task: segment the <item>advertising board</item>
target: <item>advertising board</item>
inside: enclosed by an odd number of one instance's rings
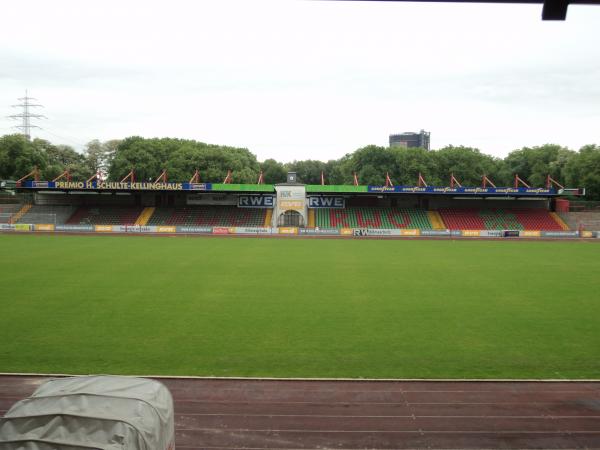
[[[431,194],[446,195],[499,196],[552,196],[557,195],[557,191],[552,188],[532,188],[520,187],[516,188],[512,187],[500,187],[496,188],[490,187],[449,187],[427,186],[368,186],[368,192],[380,193]]]
[[[238,197],[238,208],[274,208],[274,196],[247,195],[242,195]]]
[[[308,208],[316,209],[320,208],[337,209],[341,209],[345,208],[345,199],[342,197],[318,196],[309,196],[308,199]]]
[[[518,234],[522,237],[541,237],[541,232],[536,230],[523,230]]]
[[[504,231],[502,230],[480,230],[479,232],[479,236],[482,237],[496,237],[501,238],[499,237],[504,237]]]
[[[186,233],[212,233],[213,229],[212,227],[194,226],[177,226],[176,228],[177,232]]]
[[[55,226],[55,231],[79,232],[93,232],[94,230],[94,226],[92,225],[73,225],[61,224]]]
[[[336,229],[330,229],[324,228],[326,229],[318,228],[304,228],[299,230],[300,235],[301,234],[308,235],[338,235],[340,234],[340,230]]]
[[[74,190],[140,190],[163,191],[207,191],[212,189],[212,183],[193,183],[185,182],[181,183],[161,182],[156,183],[152,182],[115,182],[105,181],[101,182],[95,181],[25,181],[21,183],[20,187],[24,188],[39,189]]]
[[[34,230],[37,231],[54,231],[55,227],[54,224],[35,224],[34,226]]]
[[[159,233],[175,233],[176,231],[176,227],[174,226],[157,226],[155,231]]]
[[[541,234],[542,237],[570,237],[570,238],[579,236],[579,232],[577,231],[542,231]]]
[[[420,230],[418,229],[404,229],[400,230],[400,235],[403,236],[419,236],[420,234]]]
[[[271,228],[263,227],[235,227],[234,229],[234,233],[237,234],[270,234],[271,232]]]
[[[451,234],[450,230],[421,230],[420,233],[423,236],[450,236]]]

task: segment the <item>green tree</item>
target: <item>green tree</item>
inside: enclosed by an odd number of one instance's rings
[[[587,189],[586,198],[589,200],[600,200],[600,145],[586,145],[580,149],[577,153],[566,162],[564,169],[566,185],[572,187],[583,187]]]
[[[384,184],[386,172],[390,172],[390,176],[393,178],[396,165],[396,153],[394,149],[370,145],[359,149],[352,153],[346,166],[346,170],[350,172],[349,176],[352,177],[353,172],[357,174],[360,184],[379,185]]]
[[[300,161],[294,161],[285,165],[286,170],[296,172],[298,181],[305,184],[321,184],[321,172],[325,173],[326,167],[326,163],[316,160],[302,160]]]
[[[283,164],[273,159],[268,159],[261,163],[260,164],[260,168],[263,172],[263,175],[265,183],[269,184],[284,183],[287,178],[286,170]]]
[[[545,144],[545,145],[533,147],[524,147],[518,150],[512,151],[505,159],[506,168],[511,174],[511,178],[516,174],[533,186],[544,186],[548,174],[558,180],[564,179],[564,168],[569,160],[575,155],[575,152],[559,145],[553,144]]]
[[[258,175],[259,167],[255,156],[246,149],[206,144],[197,141],[166,138],[160,139],[146,139],[139,137],[131,137],[125,139],[118,144],[109,165],[109,179],[114,180],[120,180],[134,167],[137,179],[146,181],[155,179],[166,167],[171,181],[188,181],[196,169],[200,170],[202,181],[220,182],[225,178],[229,169],[233,172],[233,182],[238,183],[256,183]]]
[[[476,186],[481,183],[482,175],[485,174],[499,185],[504,182],[501,172],[501,164],[500,160],[489,155],[481,153],[479,149],[461,146],[448,146],[430,153],[435,160],[436,184],[448,185],[451,173],[458,179],[460,183],[466,186]]]
[[[69,146],[63,145],[56,146],[46,141],[40,141],[36,143],[41,146],[45,152],[47,160],[47,165],[42,174],[43,178],[47,180],[51,180],[68,169],[73,178],[81,180],[89,178],[93,172],[88,165],[84,154],[79,153]]]
[[[36,140],[30,143],[23,135],[13,134],[0,137],[0,178],[17,180],[33,170],[36,165],[42,171],[47,167],[47,158],[44,147]]]

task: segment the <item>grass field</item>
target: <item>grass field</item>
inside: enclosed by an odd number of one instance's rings
[[[102,373],[301,377],[488,378],[600,378],[600,245],[582,242],[535,242],[269,239],[0,235],[0,372]]]

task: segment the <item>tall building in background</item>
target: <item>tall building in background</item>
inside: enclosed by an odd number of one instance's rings
[[[389,136],[389,147],[402,147],[406,148],[415,147],[420,147],[430,151],[430,133],[422,129],[419,133],[413,132],[407,132],[399,134],[393,134]]]

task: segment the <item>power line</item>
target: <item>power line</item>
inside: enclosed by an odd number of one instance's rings
[[[54,136],[64,140],[69,141],[72,143],[82,147],[85,147],[87,144],[82,143],[72,138],[71,138],[57,134],[47,129],[48,128],[36,127],[43,131]]]
[[[46,117],[42,115],[30,112],[30,108],[44,107],[42,105],[29,102],[36,99],[28,96],[27,89],[25,92],[25,96],[17,99],[21,102],[15,105],[10,106],[23,109],[21,113],[7,116],[9,118],[16,120],[21,119],[21,125],[14,126],[22,132],[28,140],[31,140],[31,128],[41,128],[33,124],[32,126],[31,119],[41,119]]]

